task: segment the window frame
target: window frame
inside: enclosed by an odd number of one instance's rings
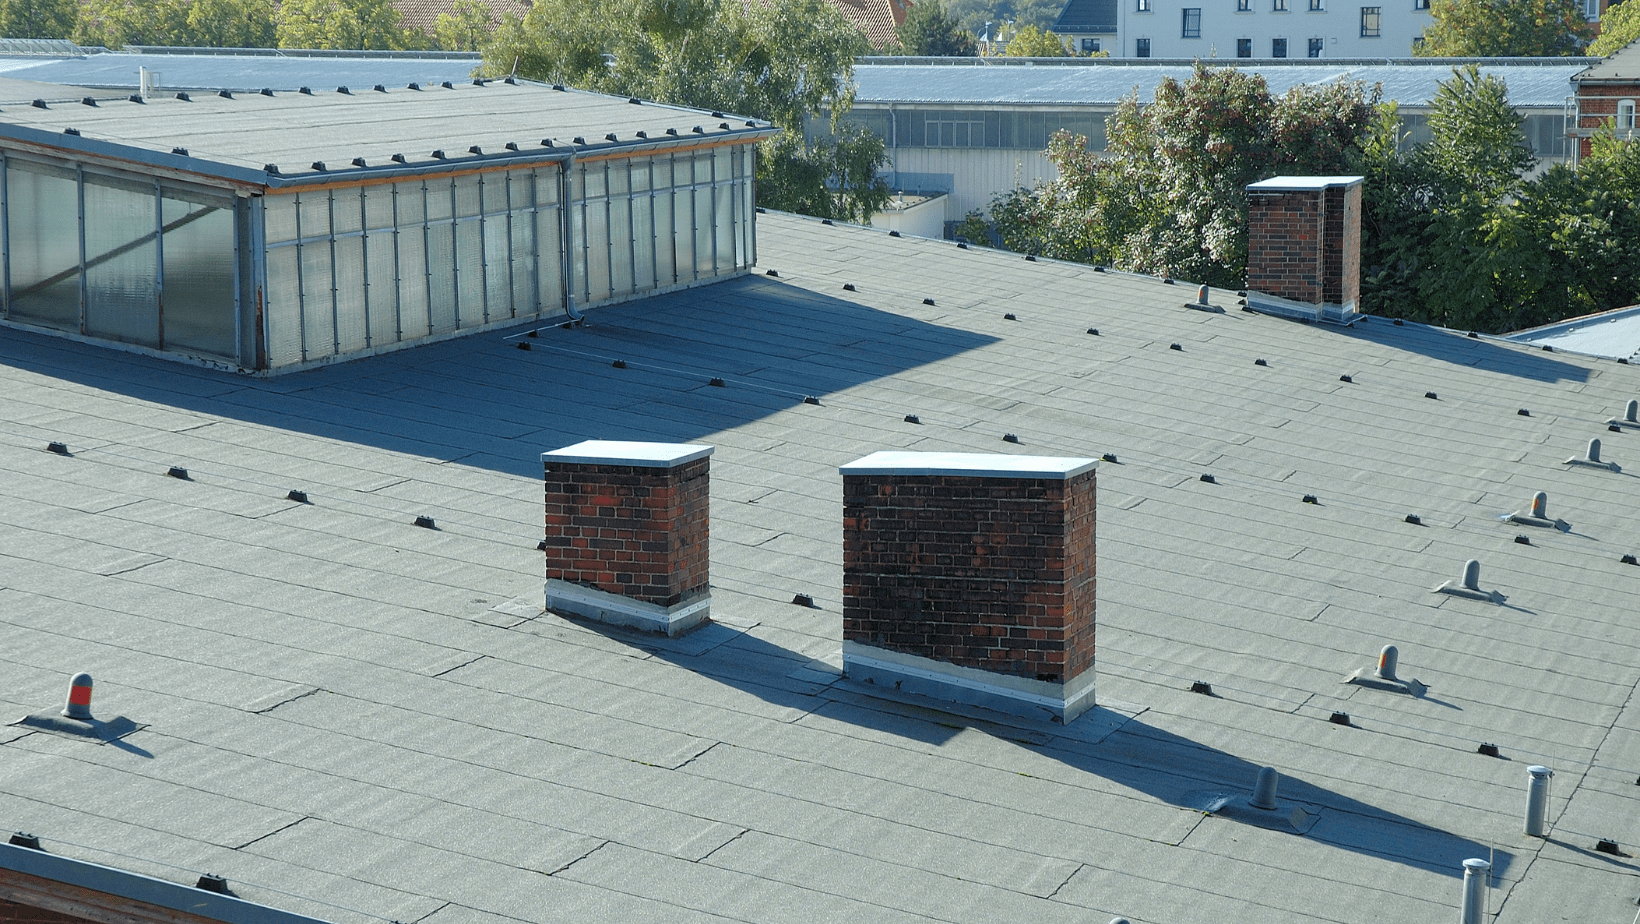
[[[1148,13],[1153,12],[1152,4],[1152,0],[1136,0],[1136,12],[1143,13]]]
[[[1308,38],[1307,49],[1307,58],[1312,59],[1317,59],[1322,58],[1325,46],[1325,42],[1324,38],[1312,38]]]
[[[1236,41],[1236,57],[1239,59],[1250,59],[1252,56],[1252,40],[1249,38],[1238,38]]]
[[[1135,39],[1135,58],[1151,58],[1151,39],[1147,37]]]
[[[1201,38],[1201,18],[1202,8],[1197,7],[1193,8],[1182,8],[1181,38]]]
[[[1382,6],[1361,6],[1360,11],[1360,38],[1382,38]]]
[[[1615,128],[1621,132],[1631,132],[1640,127],[1640,107],[1635,99],[1629,98],[1624,98],[1617,101],[1615,113]]]
[[[1284,37],[1273,37],[1271,40],[1271,55],[1272,59],[1284,59],[1288,57],[1288,40]]]

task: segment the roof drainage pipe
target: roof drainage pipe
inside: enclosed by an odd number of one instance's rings
[[[560,188],[560,210],[562,250],[561,268],[564,297],[564,308],[571,322],[578,324],[584,322],[584,315],[578,311],[575,306],[572,240],[573,222],[571,211],[574,204],[571,197],[572,188],[571,175],[575,161],[575,154],[573,150],[561,161]]]

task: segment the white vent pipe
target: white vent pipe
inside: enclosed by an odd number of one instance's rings
[[[1489,872],[1491,864],[1486,860],[1476,858],[1464,860],[1464,872],[1463,895],[1461,911],[1461,924],[1482,924],[1487,910],[1486,905]]]
[[[1525,833],[1531,836],[1542,837],[1546,836],[1546,817],[1550,782],[1554,773],[1548,766],[1534,765],[1527,768],[1529,775],[1529,784],[1525,818]]]

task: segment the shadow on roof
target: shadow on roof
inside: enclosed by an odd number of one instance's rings
[[[691,441],[803,404],[806,396],[822,396],[995,342],[994,338],[910,318],[751,275],[708,286],[593,310],[581,329],[539,323],[260,380],[0,327],[0,364],[180,410],[402,453],[436,462],[452,462],[539,479],[539,453],[590,438]],[[97,439],[93,432],[64,432],[64,438]]]
[[[1461,333],[1415,323],[1397,326],[1388,318],[1373,317],[1369,323],[1343,328],[1331,328],[1339,335],[1374,342],[1428,357],[1501,375],[1514,376],[1547,383],[1587,381],[1592,374],[1588,368],[1554,358],[1550,353],[1534,352],[1486,338],[1470,338]]]

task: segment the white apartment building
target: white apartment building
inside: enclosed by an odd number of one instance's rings
[[[1428,0],[1116,0],[1119,49],[1105,45],[1114,57],[1232,59],[1327,58],[1405,58],[1413,53],[1414,44],[1431,22]]]

